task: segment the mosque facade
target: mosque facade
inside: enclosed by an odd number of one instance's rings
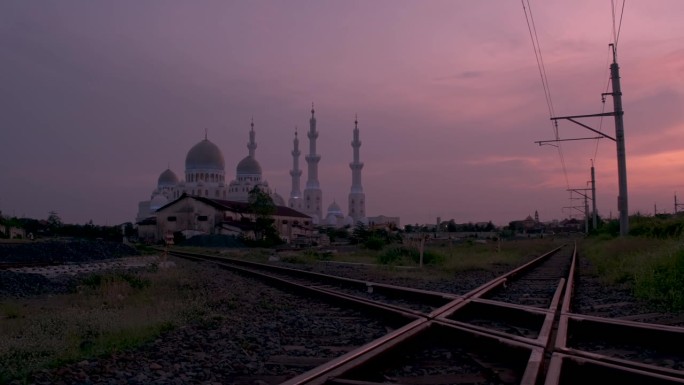
[[[307,164],[307,179],[303,191],[300,185],[303,172],[300,168],[299,158],[301,154],[297,130],[293,141],[291,179],[291,191],[287,203],[281,196],[271,189],[268,183],[262,176],[262,168],[256,157],[256,135],[252,121],[247,145],[248,155],[237,164],[234,180],[226,181],[224,157],[219,147],[206,137],[188,151],[185,161],[185,177],[182,181],[169,167],[161,173],[157,181],[157,186],[152,192],[149,200],[139,202],[136,223],[142,223],[156,217],[157,210],[185,196],[196,197],[225,202],[247,202],[250,190],[256,187],[269,194],[277,207],[285,207],[304,214],[311,218],[311,224],[338,227],[354,224],[359,221],[367,223],[365,208],[365,196],[361,182],[361,172],[363,164],[360,160],[360,150],[361,142],[359,138],[358,120],[355,119],[352,142],[353,156],[350,164],[352,180],[348,201],[348,211],[346,216],[337,202],[332,202],[323,214],[323,192],[318,177],[318,166],[322,156],[317,153],[316,145],[319,134],[316,125],[315,111],[312,105],[307,136],[309,144],[305,160]]]
[[[153,190],[149,201],[139,202],[136,223],[155,215],[156,210],[185,194],[199,197],[240,202],[247,202],[249,193],[254,187],[258,187],[269,194],[277,206],[285,206],[285,202],[281,196],[271,190],[267,181],[262,178],[262,169],[255,156],[257,145],[255,139],[254,125],[252,121],[247,147],[249,151],[248,155],[239,162],[236,168],[235,179],[226,183],[225,172],[225,162],[221,150],[206,137],[188,151],[185,162],[185,180],[180,180],[172,170],[168,169],[162,172],[157,181],[157,188]]]

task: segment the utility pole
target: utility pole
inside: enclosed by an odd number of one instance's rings
[[[613,94],[614,113],[616,136],[616,140],[618,168],[619,189],[618,202],[618,209],[620,212],[620,236],[626,236],[629,231],[628,202],[625,143],[624,132],[622,102],[622,95],[620,83],[619,68],[616,58],[616,49],[614,44],[611,45],[613,52],[613,62],[610,67],[611,71],[611,79]]]
[[[674,200],[674,214],[677,214],[679,209],[679,208],[684,207],[684,204],[680,203],[678,203],[677,198],[676,192],[675,191]]]
[[[588,209],[589,211],[588,204],[588,198],[585,194],[584,198],[585,212],[585,233],[588,234],[589,234],[589,220]]]
[[[592,207],[592,219],[593,229],[596,230],[597,228],[597,219],[596,196],[595,173],[594,169],[593,160],[592,161],[591,171],[591,175]]]
[[[616,142],[619,186],[618,202],[618,208],[620,216],[620,236],[626,236],[629,231],[628,202],[626,159],[624,129],[622,103],[622,95],[620,83],[619,67],[616,58],[616,49],[613,43],[609,45],[612,49],[613,61],[610,67],[611,74],[612,92],[602,94],[602,97],[610,94],[613,98],[613,112],[594,114],[554,117],[550,119],[554,121],[561,120],[567,120],[583,127],[601,136],[598,137],[567,139],[559,139],[534,142],[540,145],[552,142],[606,138]],[[579,118],[598,117],[613,116],[615,120],[615,138],[608,135],[576,120]]]
[[[586,219],[586,213],[585,215],[584,207],[580,206],[565,206],[561,208],[563,209],[567,209],[576,210],[580,213],[584,214]],[[588,229],[586,228],[587,224],[585,220],[585,233],[588,233]],[[570,217],[574,219],[575,218],[573,214],[570,214]],[[571,198],[571,200],[574,199],[578,199],[576,198]]]
[[[585,231],[587,235],[589,232],[589,210],[588,201],[589,199],[587,191],[591,191],[593,189],[567,189],[572,193],[576,193],[583,197],[584,203],[584,209],[580,211],[580,207],[574,206],[568,207],[566,208],[571,208],[575,209],[584,214],[585,224]],[[571,200],[577,198],[572,198],[571,194]]]

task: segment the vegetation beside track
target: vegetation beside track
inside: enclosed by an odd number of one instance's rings
[[[485,244],[469,240],[453,244],[448,242],[437,243],[424,246],[423,261],[428,268],[450,272],[455,272],[471,270],[489,270],[493,267],[502,265],[513,266],[520,265],[534,257],[549,251],[555,247],[562,245],[563,241],[547,239],[525,239],[521,240],[507,240],[500,243],[496,241],[489,241]],[[381,263],[414,266],[419,266],[419,248],[402,246],[394,247],[389,246],[377,256],[377,261]]]
[[[633,236],[617,238],[602,236],[596,236],[582,241],[580,252],[591,261],[597,275],[608,285],[618,285],[629,288],[637,298],[644,300],[659,310],[679,312],[684,311],[684,242],[678,238],[665,239],[650,237],[637,237]]]
[[[154,268],[134,273],[95,273],[82,279],[73,293],[56,295],[46,298],[0,299],[0,384],[8,383],[14,379],[25,381],[32,371],[58,366],[65,363],[135,347],[156,338],[165,331],[194,320],[203,318],[209,296],[202,284],[203,279],[200,272],[189,263],[181,268]]]
[[[424,246],[424,269],[431,274],[436,272],[450,274],[470,270],[491,270],[503,266],[517,266],[560,245],[572,243],[572,239],[528,239],[481,242],[470,240],[452,242],[448,240],[430,241]],[[264,262],[275,256],[279,261],[297,264],[310,264],[322,261],[379,265],[388,268],[419,268],[419,255],[418,246],[414,244],[394,244],[383,246],[382,250],[374,250],[358,246],[349,246],[292,250],[277,252],[271,249],[218,249],[191,247],[176,248],[180,251],[194,252]]]
[[[637,214],[630,217],[630,235],[626,237],[618,237],[619,223],[615,220],[605,222],[586,239],[581,244],[580,253],[591,261],[597,275],[607,284],[622,286],[631,290],[636,297],[645,301],[660,311],[684,312],[684,237],[684,219],[683,215],[662,214],[647,216]]]

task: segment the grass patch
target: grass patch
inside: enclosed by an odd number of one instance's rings
[[[498,266],[517,266],[532,258],[570,241],[566,240],[536,239],[525,239],[521,240],[506,240],[499,243],[491,240],[486,243],[480,243],[473,240],[432,242],[425,245],[424,254],[424,264],[428,267],[449,272],[455,272],[476,269],[491,269]],[[419,253],[416,245],[410,244],[393,244],[385,246],[383,250],[373,250],[362,246],[349,248],[335,252],[316,249],[305,249],[298,251],[281,252],[277,254],[280,261],[302,265],[325,261],[386,265],[392,267],[404,266],[415,267],[419,265]],[[266,249],[252,249],[250,250],[231,250],[221,254],[234,258],[260,262],[266,262],[274,251]]]
[[[509,266],[517,266],[562,244],[558,241],[535,239],[533,240],[507,241],[500,243],[493,241],[486,243],[480,243],[472,241],[459,241],[458,243],[447,241],[437,244],[429,244],[424,247],[423,263],[428,267],[445,272],[452,273],[470,270],[490,270],[502,265]],[[376,263],[397,266],[418,266],[420,255],[417,246],[397,245],[375,255]]]
[[[0,300],[0,385],[16,380],[27,382],[31,372],[114,352],[133,348],[157,338],[163,333],[185,323],[206,317],[210,296],[205,287],[199,267],[190,262],[178,261],[179,267],[144,271],[136,273],[93,274],[83,279],[74,293],[37,298]]]
[[[467,240],[454,244],[444,244],[434,249],[445,256],[440,266],[446,271],[455,272],[471,270],[498,270],[502,266],[517,266],[526,262],[563,244],[562,242],[545,239],[533,239],[529,240],[507,240],[500,243],[493,241],[486,243],[479,243]]]
[[[18,304],[12,303],[6,302],[8,303],[0,303],[0,319],[4,318],[9,319],[17,319],[22,315],[21,308]]]
[[[582,241],[582,252],[591,262],[595,269],[594,273],[605,283],[609,285],[616,285],[630,289],[636,297],[645,301],[660,310],[679,312],[684,310],[684,245],[680,240],[633,237],[622,237],[613,239],[599,238]]]
[[[396,246],[398,247],[393,247],[386,250],[377,256],[377,261],[379,264],[394,265],[411,265],[420,264],[420,252],[417,248],[402,246]],[[423,265],[437,265],[443,263],[444,257],[442,254],[434,250],[428,249],[423,250]]]

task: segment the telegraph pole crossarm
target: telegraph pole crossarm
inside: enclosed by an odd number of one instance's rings
[[[616,139],[604,133],[590,127],[574,119],[577,118],[594,117],[609,116],[615,116],[615,112],[609,112],[605,113],[593,114],[585,115],[581,115],[558,117],[553,117],[549,119],[556,121],[562,119],[570,121],[587,129],[601,136],[611,140],[615,142]],[[586,138],[589,139],[595,139],[593,138]]]
[[[592,200],[593,199],[589,197],[588,194],[581,192],[584,191],[589,191],[593,190],[589,188],[584,188],[582,189],[567,189],[566,191],[574,192],[580,195],[585,198]]]
[[[678,203],[677,196],[676,192],[675,191],[674,200],[674,209],[675,209],[674,213],[676,214],[678,213],[680,208],[684,208],[684,204],[680,203]]]
[[[600,136],[598,137],[591,137],[581,138],[561,139],[551,140],[535,141],[534,143],[541,145],[554,142],[574,141],[583,140],[588,140],[603,139],[604,137],[605,136]]]
[[[567,207],[570,208],[575,208],[580,212],[584,214],[585,224],[585,233],[588,234],[589,232],[589,213],[588,200],[593,200],[593,196],[591,199],[588,192],[593,190],[589,188],[583,188],[581,189],[566,189],[571,192],[570,200],[577,200],[579,199],[584,201],[584,206],[582,211],[577,206],[573,207]],[[575,193],[581,196],[581,198],[573,198],[572,193]]]

